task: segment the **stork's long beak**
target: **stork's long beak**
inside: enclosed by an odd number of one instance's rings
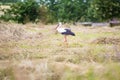
[[[54,29],[55,30],[55,34],[57,34],[58,33],[57,28],[59,27],[59,23]]]
[[[55,28],[56,31],[57,29],[59,25],[59,23]]]

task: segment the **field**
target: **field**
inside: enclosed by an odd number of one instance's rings
[[[84,27],[80,25],[65,24],[64,26],[70,27],[72,30],[76,35],[75,37],[69,36],[68,37],[68,47],[63,41],[63,36],[55,31],[56,24],[52,25],[51,24],[47,25],[44,25],[40,23],[36,24],[29,23],[25,25],[13,23],[9,23],[1,22],[0,25],[0,80],[120,80],[120,76],[119,78],[120,72],[120,26],[112,27],[97,27],[99,26],[93,27]]]

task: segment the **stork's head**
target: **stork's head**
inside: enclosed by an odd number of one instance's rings
[[[62,26],[62,22],[60,22],[59,21],[58,26]]]
[[[58,28],[62,26],[62,22],[58,22],[58,24],[55,29],[56,31],[57,29]]]
[[[62,22],[57,23],[60,25],[62,25]]]

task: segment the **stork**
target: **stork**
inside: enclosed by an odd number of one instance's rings
[[[75,33],[72,32],[71,29],[65,28],[62,27],[62,23],[60,21],[55,29],[61,34],[64,35],[64,42],[68,43],[67,42],[67,37],[68,35],[75,36]]]

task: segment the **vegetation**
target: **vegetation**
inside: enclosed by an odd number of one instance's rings
[[[5,23],[1,23],[0,26],[0,33],[1,31],[0,38],[0,76],[1,80],[6,80],[6,77],[10,79],[7,80],[12,80],[12,76],[14,76],[16,80],[25,80],[23,79],[30,80],[115,80],[120,80],[119,73],[120,75],[120,28],[118,27],[87,27],[69,25],[73,31],[76,35],[75,37],[69,36],[68,37],[68,46],[65,45],[63,41],[63,36],[59,34],[55,34],[54,31],[50,31],[57,26],[55,25],[41,25],[29,23],[30,24],[24,24]],[[9,70],[5,67],[11,67],[10,70]]]
[[[119,15],[120,9],[120,1],[118,0],[109,0],[105,1],[99,0],[85,0],[87,1],[81,0],[48,0],[39,0],[39,2],[37,2],[34,0],[26,0],[23,2],[19,2],[12,5],[10,9],[4,10],[4,14],[5,13],[1,18],[7,20],[7,21],[12,20],[22,23],[26,22],[26,20],[35,22],[36,20],[41,19],[39,20],[45,23],[51,23],[59,21],[66,22],[86,21],[99,22],[108,21],[114,18],[120,19],[120,13]]]
[[[76,35],[75,37],[69,36],[68,39],[68,45],[64,44],[62,40],[64,38],[62,35],[58,34],[53,30],[57,25],[43,25],[41,22],[46,23],[54,23],[60,21],[66,22],[87,21],[91,21],[98,22],[107,21],[115,18],[120,19],[120,0],[105,0],[107,1],[99,0],[40,0],[40,4],[33,0],[25,0],[25,2],[11,3],[12,1],[15,2],[19,0],[2,0],[0,2],[0,15],[3,14],[0,18],[6,21],[11,21],[9,22],[4,22],[0,21],[0,80],[120,80],[120,37],[120,27],[92,27],[84,27],[79,25],[65,24],[62,26],[69,26],[73,31]],[[9,6],[5,7],[7,9],[3,9],[3,4],[1,4],[3,1],[6,3],[10,3]],[[31,23],[26,23],[31,21],[32,22],[36,22],[40,21],[40,23],[35,24]],[[28,24],[17,24],[12,22],[24,23]]]
[[[7,68],[5,69],[0,69],[0,80],[15,80],[13,70],[12,72],[12,68]]]
[[[120,18],[119,11],[120,13],[120,1],[118,0],[105,0],[107,1],[99,0],[93,0],[91,3],[89,8],[88,9],[88,14],[91,20],[94,21],[99,21],[112,20],[114,18],[118,18],[116,19]]]
[[[0,17],[6,21],[12,20],[17,22],[20,23],[25,23],[30,21],[35,22],[35,20],[39,18],[39,6],[35,1],[29,0],[27,1],[23,3],[24,2],[19,2],[10,6],[10,9],[4,10],[4,15]]]

